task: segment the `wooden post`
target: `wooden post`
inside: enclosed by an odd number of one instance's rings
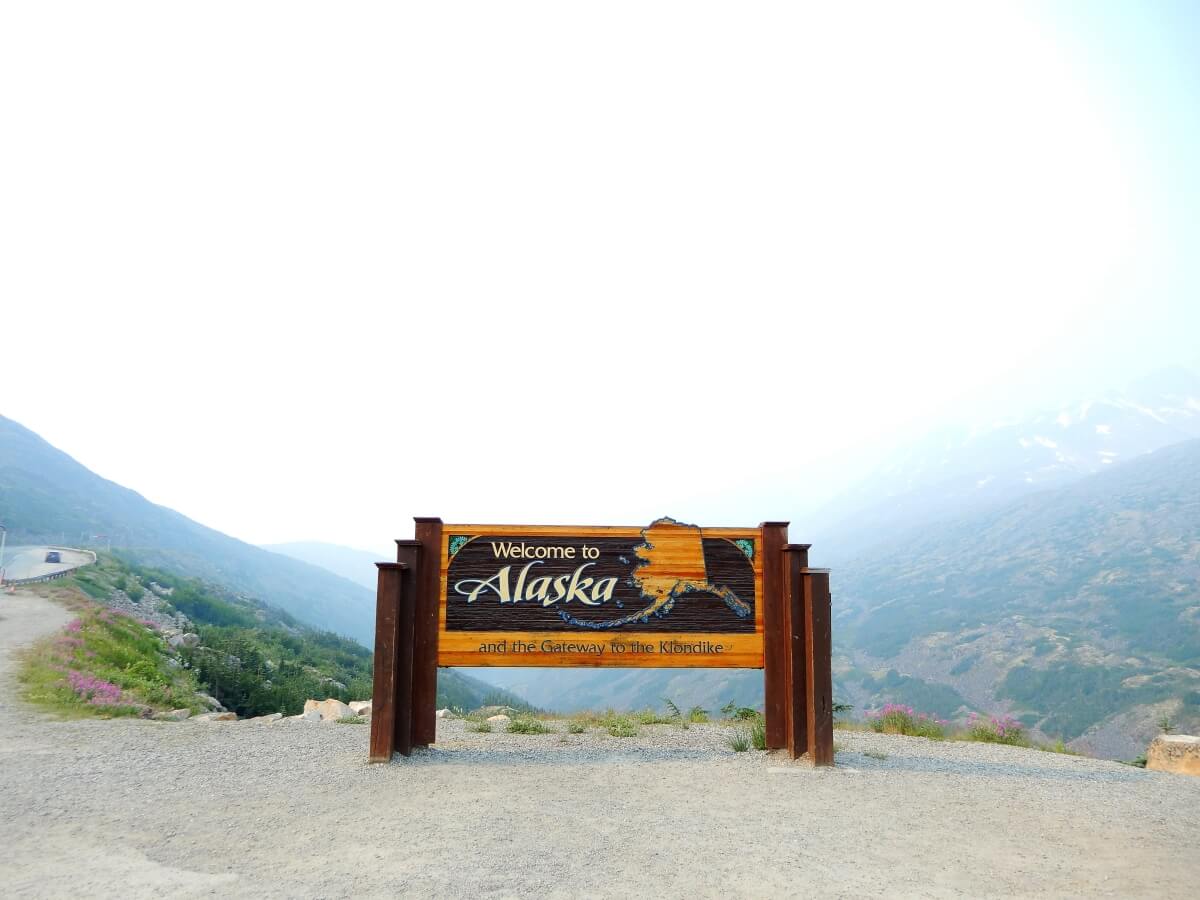
[[[783,548],[786,607],[786,630],[788,645],[788,673],[789,677],[786,713],[786,749],[791,759],[797,759],[809,750],[807,677],[808,673],[809,644],[807,636],[802,572],[807,566],[809,544],[788,544]]]
[[[760,599],[763,611],[764,643],[764,704],[766,749],[781,749],[787,746],[788,657],[783,548],[787,541],[788,522],[764,522],[760,525],[762,536],[763,595]]]
[[[423,568],[423,548],[417,540],[397,540],[397,557],[402,569],[402,594],[399,622],[399,640],[397,644],[397,690],[402,702],[398,704],[394,727],[396,750],[407,757],[416,743],[413,737],[413,723],[415,715],[414,691],[415,657],[415,620],[418,579]]]
[[[829,584],[829,569],[804,569],[802,573],[804,612],[804,630],[807,643],[807,712],[808,752],[814,765],[829,766],[834,765],[831,656],[831,598]]]
[[[402,578],[403,565],[397,563],[378,563],[378,569],[374,667],[369,758],[371,762],[389,762],[396,748],[397,705],[411,706],[401,692],[399,665],[401,638],[401,609],[404,604]]]
[[[415,522],[415,539],[420,544],[422,561],[416,579],[414,639],[413,645],[412,720],[412,742],[414,746],[427,746],[436,741],[436,718],[438,627],[442,530],[442,520],[437,517],[416,517]]]

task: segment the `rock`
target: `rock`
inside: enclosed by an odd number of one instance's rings
[[[440,719],[450,718],[452,715],[451,711],[447,708],[436,710],[436,717]]]
[[[349,707],[353,712],[354,715],[367,717],[371,715],[372,704],[370,699],[365,701],[353,701],[349,703]]]
[[[191,711],[187,707],[166,712],[160,712],[154,715],[155,720],[172,721],[180,721],[188,719],[191,715]]]
[[[488,717],[486,721],[494,726],[505,725],[509,724],[511,720],[509,716],[504,714],[499,714]]]
[[[194,647],[199,645],[200,639],[198,635],[191,633],[175,634],[168,638],[168,642],[171,646],[176,648],[185,647]]]
[[[282,719],[283,717],[281,713],[275,712],[277,713],[268,714],[245,720],[244,721],[267,723],[278,721]]]
[[[216,711],[225,711],[225,707],[217,700],[209,695],[202,693],[197,693],[195,696],[206,706],[211,710]]]
[[[476,715],[490,716],[500,714],[508,715],[517,711],[509,706],[495,705],[487,706],[481,707],[475,711]]]
[[[236,713],[228,711],[213,712],[205,713],[192,717],[192,721],[213,722],[236,721],[238,718]]]
[[[314,722],[322,722],[322,717],[320,711],[315,709],[307,710],[299,716],[297,717],[305,721]]]
[[[350,706],[336,699],[329,698],[323,701],[307,700],[305,706],[305,713],[316,711],[320,716],[322,721],[335,721],[341,718],[353,717],[355,713]]]
[[[1146,768],[1185,775],[1200,776],[1200,737],[1187,735],[1165,734],[1155,738],[1150,745],[1147,754]]]

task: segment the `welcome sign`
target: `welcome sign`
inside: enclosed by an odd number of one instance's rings
[[[544,666],[763,667],[763,548],[761,528],[702,528],[662,518],[645,527],[599,527],[475,525],[442,525],[437,660],[439,666]]]

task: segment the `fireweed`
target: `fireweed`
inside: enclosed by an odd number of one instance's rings
[[[965,736],[967,740],[1015,745],[1024,745],[1028,743],[1023,726],[1018,720],[1009,715],[982,717],[973,711],[968,717]]]
[[[25,658],[20,677],[29,700],[65,714],[113,716],[147,715],[158,709],[169,709],[185,706],[198,708],[194,695],[197,685],[194,675],[188,670],[172,669],[166,665],[166,647],[160,634],[149,630],[135,618],[90,604],[56,635],[39,643]]]

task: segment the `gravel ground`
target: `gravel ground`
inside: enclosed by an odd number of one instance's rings
[[[1200,780],[1016,748],[839,731],[837,769],[812,771],[760,753],[733,753],[725,726],[644,727],[637,738],[558,734],[536,736],[470,733],[459,720],[440,722],[437,747],[388,765],[366,764],[366,726],[247,722],[53,721],[6,701],[0,708],[0,868],[4,896],[508,897],[535,896],[1028,896],[1196,897],[1200,875]],[[0,679],[9,648],[67,619],[43,600],[0,597]]]

